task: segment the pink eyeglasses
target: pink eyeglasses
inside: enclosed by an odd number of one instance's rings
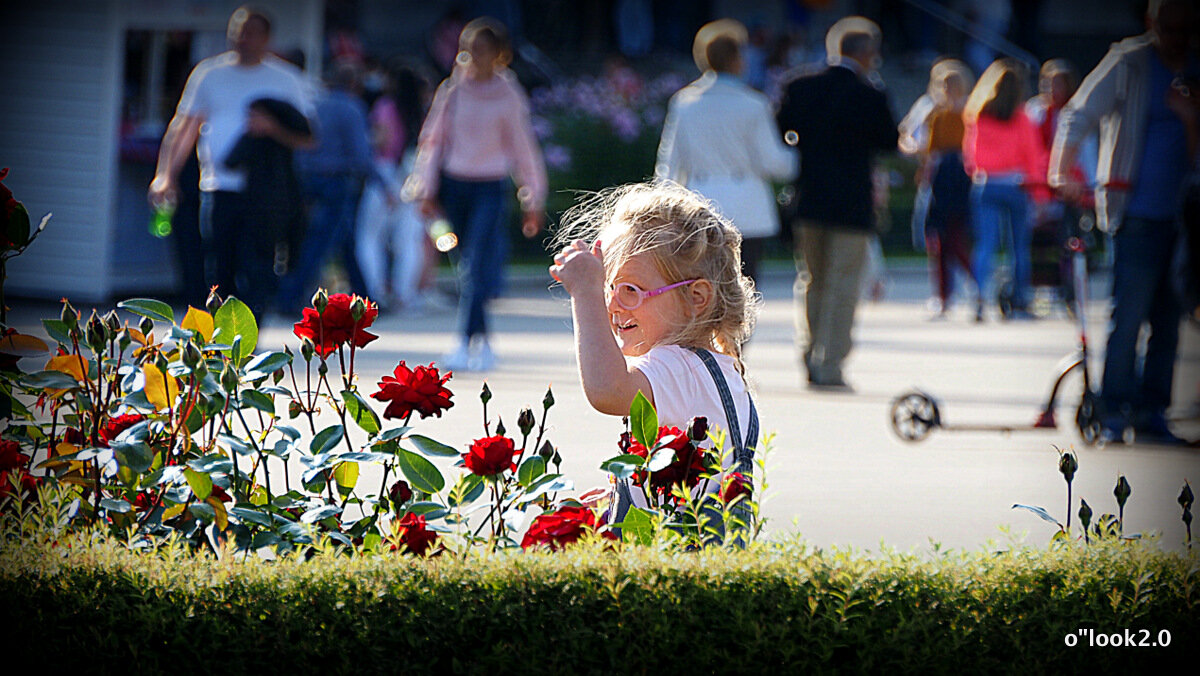
[[[606,294],[609,299],[615,300],[618,306],[626,310],[632,311],[641,306],[645,299],[654,297],[676,288],[699,281],[698,279],[691,279],[667,285],[650,291],[646,291],[629,282],[622,282],[611,286]]]

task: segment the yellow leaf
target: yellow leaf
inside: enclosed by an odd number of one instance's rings
[[[180,515],[186,507],[186,504],[182,503],[168,507],[164,511],[160,520],[164,522],[174,518]]]
[[[35,337],[18,333],[14,333],[0,338],[0,353],[22,357],[37,356],[46,353],[49,349],[45,342]]]
[[[143,366],[143,373],[145,380],[145,395],[148,401],[158,410],[169,409],[178,395],[179,389],[177,381],[174,377],[164,374],[155,364],[148,363]]]
[[[228,517],[226,509],[223,503],[216,496],[210,496],[205,502],[213,508],[215,515],[215,521],[218,529],[225,530],[228,526]]]
[[[60,355],[50,359],[46,366],[46,370],[62,372],[72,376],[79,382],[84,382],[86,377],[87,370],[87,366],[82,356],[76,355]]]
[[[188,310],[183,320],[180,324],[181,328],[193,331],[201,335],[206,343],[211,342],[214,329],[214,321],[212,316],[208,312],[189,306]]]
[[[149,340],[139,329],[130,327],[128,330],[133,340],[134,340],[143,346],[149,345]]]

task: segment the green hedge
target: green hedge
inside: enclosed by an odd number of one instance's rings
[[[46,671],[78,667],[94,673],[148,669],[154,673],[281,673],[286,671],[348,673],[522,672],[527,673],[759,673],[777,669],[947,671],[966,668],[1013,672],[1142,666],[1185,650],[1200,631],[1197,557],[1158,553],[1145,545],[1072,547],[1046,552],[866,556],[817,550],[797,543],[762,545],[748,552],[671,553],[638,547],[615,553],[586,545],[560,553],[515,553],[423,560],[397,556],[318,556],[274,561],[217,560],[172,548],[148,555],[103,540],[87,546],[81,538],[57,546],[7,543],[0,552],[0,619],[6,664],[32,659]],[[1065,647],[1064,635],[1087,627],[1099,632],[1148,629],[1152,640],[1163,628],[1172,632],[1172,648]]]

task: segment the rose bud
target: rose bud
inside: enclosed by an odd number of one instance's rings
[[[1190,508],[1194,501],[1194,497],[1189,483],[1185,479],[1185,484],[1177,500],[1180,505],[1186,510]]]
[[[552,391],[549,386],[543,400],[543,407],[547,410],[555,404],[555,400],[553,396]]]
[[[538,453],[542,459],[548,462],[551,460],[555,453],[555,449],[547,439],[542,445],[538,452]]]
[[[398,511],[401,506],[410,500],[413,496],[413,491],[407,482],[403,480],[399,480],[389,489],[389,497],[392,503],[392,508]]]
[[[118,335],[118,345],[121,351],[123,351],[128,348],[132,341],[132,339],[128,330],[121,330]]]
[[[556,449],[553,456],[552,461],[556,468],[560,465],[562,460],[561,456]]]
[[[1128,498],[1131,494],[1131,488],[1124,475],[1120,475],[1113,492],[1120,508],[1123,508]]]
[[[181,356],[182,361],[184,365],[191,369],[195,368],[202,358],[202,353],[193,340],[189,340],[184,346]]]
[[[528,436],[531,432],[535,423],[535,419],[532,411],[528,406],[521,409],[519,414],[517,423],[520,430],[524,436]]]
[[[302,339],[301,346],[301,357],[307,362],[311,362],[312,359],[315,353],[315,347],[312,341],[306,337]]]
[[[303,411],[303,410],[299,402],[293,400],[289,402],[288,409],[289,418],[294,419],[298,417]]]
[[[143,335],[148,337],[154,331],[154,322],[148,317],[143,317],[139,324],[139,329]]]
[[[687,434],[689,439],[697,442],[705,440],[707,436],[708,425],[706,417],[702,416],[697,416],[690,421],[687,427]]]
[[[1064,452],[1060,452],[1059,469],[1068,483],[1072,481],[1075,473],[1078,468],[1078,463],[1074,454],[1069,451]]]
[[[318,372],[319,376],[323,377],[328,374],[328,365],[323,359],[318,366]]]
[[[223,303],[222,299],[217,290],[218,286],[213,286],[208,294],[205,305],[207,310],[210,314],[215,314]]]
[[[492,394],[490,390],[486,381],[482,385],[480,396],[482,403],[486,405],[492,398]]]
[[[105,324],[93,310],[85,328],[85,336],[87,344],[96,352],[102,351],[106,342],[107,328]]]
[[[1093,513],[1092,510],[1085,500],[1081,499],[1081,505],[1078,514],[1080,521],[1082,524],[1085,531],[1089,527]]]
[[[235,392],[238,385],[239,379],[235,369],[228,363],[226,363],[220,377],[221,386],[226,392],[231,393]]]
[[[203,379],[208,373],[208,365],[206,360],[201,359],[192,370],[194,376],[199,379]]]
[[[505,436],[506,431],[507,431],[502,422],[502,418],[498,417],[497,421],[496,432],[496,436]]]
[[[121,322],[115,310],[112,310],[103,317],[107,328],[108,336],[110,339],[115,338],[117,334],[121,329]]]
[[[69,328],[73,328],[77,325],[79,317],[78,313],[71,305],[69,301],[64,298],[62,311],[60,317],[61,321]]]
[[[325,310],[328,304],[328,295],[324,288],[318,288],[311,301],[313,307],[317,310],[318,314],[322,314]]]
[[[367,305],[362,298],[356,295],[353,299],[350,305],[350,314],[352,319],[356,322],[360,321],[365,314],[367,309]]]

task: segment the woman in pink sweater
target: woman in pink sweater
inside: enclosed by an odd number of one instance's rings
[[[460,35],[460,50],[454,72],[439,86],[420,135],[418,156],[408,189],[409,198],[418,200],[423,217],[431,218],[441,211],[452,224],[461,244],[459,322],[461,340],[458,349],[444,357],[441,364],[448,369],[485,371],[494,366],[495,358],[488,341],[486,303],[500,294],[509,243],[504,227],[509,221],[506,205],[511,176],[519,187],[517,194],[523,214],[522,231],[526,237],[536,236],[543,228],[547,180],[545,167],[531,125],[527,98],[507,66],[511,55],[506,29],[498,22],[486,17],[469,22]]]
[[[1008,241],[1012,259],[1013,293],[1011,318],[1031,318],[1028,309],[1031,271],[1030,252],[1032,221],[1032,204],[1027,191],[1038,187],[1044,180],[1047,168],[1047,153],[1041,141],[1038,130],[1023,112],[1025,69],[1020,63],[1010,59],[999,59],[989,66],[973,89],[963,112],[965,127],[963,146],[964,167],[973,180],[971,203],[975,237],[972,270],[981,293],[976,308],[976,321],[982,321],[984,291],[988,287],[1004,224],[1008,223]]]

